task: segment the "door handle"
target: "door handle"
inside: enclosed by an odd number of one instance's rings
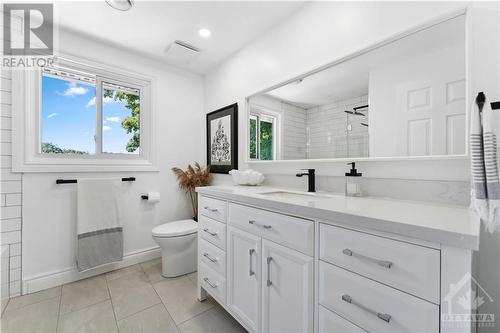
[[[388,269],[392,268],[393,263],[390,261],[382,260],[363,255],[355,252],[349,249],[343,249],[343,254],[346,255],[373,262],[379,265]]]
[[[209,206],[205,206],[204,209],[214,213],[219,211],[218,210],[218,209],[207,207]]]
[[[254,252],[255,254],[255,249],[249,249],[249,276],[251,276],[255,275],[255,271],[253,271],[252,266],[252,256]]]
[[[272,259],[273,261],[272,257],[267,257],[267,283],[266,283],[268,287],[272,285],[271,277],[270,274],[271,274],[270,269],[271,268],[270,266]]]
[[[379,319],[383,320],[388,323],[389,323],[392,317],[392,316],[386,313],[382,313],[374,310],[353,300],[353,299],[350,295],[346,294],[342,295],[342,300],[346,302],[354,305],[365,311],[377,316]]]
[[[205,253],[202,255],[212,262],[215,263],[218,261],[218,258],[214,258],[209,255],[208,253]]]
[[[272,227],[271,225],[261,224],[258,223],[254,220],[249,220],[248,223],[252,225],[258,226],[259,227],[263,227],[265,229],[271,229]]]
[[[209,279],[205,277],[203,280],[211,287],[215,289],[216,288],[218,287],[218,284],[211,282],[210,279]]]
[[[204,228],[206,229],[203,229],[203,231],[208,233],[209,234],[213,236],[217,236],[218,234],[218,232],[211,232],[208,228]]]

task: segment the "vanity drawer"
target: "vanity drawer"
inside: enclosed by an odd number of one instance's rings
[[[421,246],[355,231],[320,223],[320,259],[329,262],[383,283],[433,302],[439,305],[440,283],[440,251]]]
[[[439,307],[434,304],[410,295],[348,271],[336,266],[319,261],[319,301],[321,305],[337,313],[357,325],[370,332],[424,332],[428,333],[439,332]]]
[[[199,279],[201,286],[213,297],[222,305],[225,306],[226,298],[226,279],[215,272],[202,263],[199,263],[198,271]]]
[[[199,233],[202,239],[204,239],[215,245],[221,249],[226,250],[226,225],[224,224],[203,216],[200,216],[199,223]]]
[[[225,277],[226,275],[226,255],[224,251],[213,245],[207,241],[201,239],[198,247],[199,249],[199,257],[200,261],[204,263],[207,266],[215,271],[219,274]]]
[[[339,316],[335,313],[327,309],[322,306],[319,306],[319,332],[322,333],[366,333],[366,331],[362,329],[343,318]]]
[[[267,211],[237,204],[229,203],[229,216],[228,223],[250,232],[254,234],[273,241],[309,255],[313,256],[314,252],[313,248],[314,244],[314,225],[313,221]]]
[[[199,200],[199,210],[200,214],[204,215],[220,222],[226,223],[227,209],[227,202],[225,201],[212,198],[204,196],[201,196]]]

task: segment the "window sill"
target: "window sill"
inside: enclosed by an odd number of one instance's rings
[[[108,159],[97,159],[87,158],[83,159],[61,158],[46,158],[41,157],[28,161],[20,161],[13,157],[12,166],[13,172],[33,173],[54,172],[109,172],[132,171],[154,172],[158,172],[159,170],[155,163],[142,159],[122,159],[118,158]]]

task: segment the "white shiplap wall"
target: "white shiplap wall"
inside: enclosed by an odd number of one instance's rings
[[[22,175],[18,173],[12,173],[11,165],[12,153],[11,145],[12,113],[11,96],[12,90],[11,75],[11,71],[7,69],[2,69],[1,74],[1,82],[0,86],[1,94],[1,110],[0,129],[1,133],[0,146],[0,166],[1,170],[0,185],[0,221],[2,260],[2,299],[5,299],[5,293],[10,293],[10,297],[21,294],[21,247],[22,213]],[[4,281],[7,276],[9,281]],[[4,272],[8,269],[8,275]],[[4,262],[8,259],[8,263]]]

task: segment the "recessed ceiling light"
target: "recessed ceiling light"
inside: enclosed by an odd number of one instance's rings
[[[133,0],[105,0],[108,5],[115,9],[122,11],[126,11],[132,8],[133,4]]]
[[[210,30],[206,29],[207,28],[203,28],[199,30],[199,35],[204,38],[206,38],[210,37],[211,33]]]

